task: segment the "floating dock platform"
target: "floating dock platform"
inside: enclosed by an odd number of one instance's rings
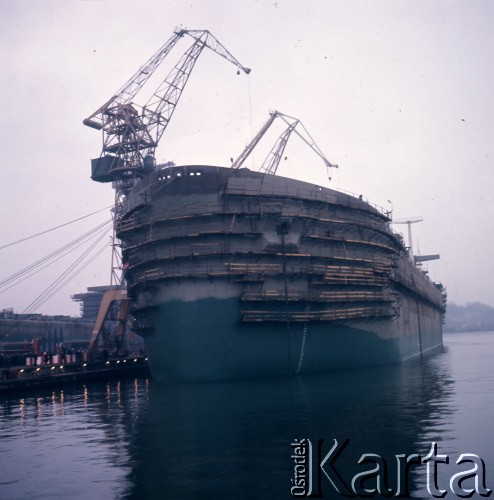
[[[27,357],[25,366],[12,366],[0,370],[0,394],[34,388],[50,386],[55,386],[82,381],[95,380],[103,380],[123,376],[144,376],[149,375],[148,360],[146,356],[140,355],[103,359],[95,361],[69,361],[64,363],[60,361],[37,365],[32,364],[34,359]]]

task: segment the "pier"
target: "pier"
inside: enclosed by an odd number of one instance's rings
[[[0,356],[1,360],[5,366],[0,369],[0,395],[8,392],[50,386],[56,386],[69,383],[92,380],[103,380],[123,376],[149,375],[148,358],[142,354],[113,357],[101,356],[97,359],[78,359],[75,354],[63,356],[59,355],[50,356],[45,360],[43,356],[26,356],[25,365],[15,364],[11,366],[7,366],[5,357]]]

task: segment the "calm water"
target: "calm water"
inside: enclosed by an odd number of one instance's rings
[[[487,485],[494,489],[494,332],[445,335],[445,351],[429,360],[399,366],[334,373],[323,376],[256,382],[168,386],[145,379],[125,380],[74,386],[0,399],[0,496],[1,500],[50,499],[265,499],[292,498],[290,490],[294,469],[291,444],[294,439],[308,438],[315,446],[322,437],[324,454],[330,451],[333,440],[350,440],[335,466],[348,484],[356,472],[371,469],[356,463],[363,453],[377,453],[387,462],[392,484],[397,454],[428,454],[434,441],[438,445],[438,453],[450,455],[450,464],[439,464],[438,486],[447,490],[446,498],[458,498],[448,489],[449,479],[457,469],[454,463],[461,453],[475,453],[485,461]],[[409,490],[414,498],[427,498],[425,465],[419,465],[410,472]],[[322,479],[324,498],[341,498],[327,480]],[[464,483],[465,488],[474,484],[472,480]]]

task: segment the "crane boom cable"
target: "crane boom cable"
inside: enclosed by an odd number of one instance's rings
[[[80,236],[26,267],[18,271],[12,275],[0,281],[0,294],[44,269],[81,246],[89,239],[90,239],[101,232],[106,232],[110,230],[112,226],[112,220],[106,220],[106,221]]]
[[[20,239],[1,246],[0,245],[0,250],[4,249],[34,238],[48,233],[58,229],[74,223],[82,220],[91,216],[110,209],[114,206],[113,205],[109,206],[81,217],[75,219],[70,221],[48,229]]]
[[[4,285],[2,290],[0,290],[0,294],[1,294],[12,288],[16,286],[39,273],[50,266],[68,255],[81,246],[86,242],[82,242],[82,243],[73,249],[61,255],[46,265],[35,270],[29,274],[23,276],[18,278],[17,281],[11,282],[8,287]],[[109,234],[111,226],[104,231],[104,234]]]
[[[93,257],[91,253],[95,248],[107,234],[107,232],[103,232],[85,251],[82,258],[80,256],[39,295],[21,314],[28,314],[33,312],[38,308],[45,303],[67,284],[95,259],[98,255],[108,248],[108,244],[106,243],[98,250]]]
[[[83,243],[86,239],[91,237],[94,233],[107,226],[111,225],[111,221],[108,220],[68,243],[59,248],[30,265],[6,278],[0,282],[0,287],[10,282],[14,279],[42,265],[46,262],[48,262],[64,252],[69,253],[73,250],[70,249],[78,246]]]
[[[108,245],[105,243],[95,254],[91,260],[87,262],[75,273],[60,286],[49,294],[46,293],[46,290],[39,296],[28,306],[20,313],[18,314],[18,318],[11,327],[6,335],[7,338],[14,329],[16,327],[14,326],[19,324],[23,317],[27,317],[40,307],[56,294],[62,288],[78,274],[81,272],[99,256],[102,252],[108,248]],[[45,296],[41,299],[42,295]]]

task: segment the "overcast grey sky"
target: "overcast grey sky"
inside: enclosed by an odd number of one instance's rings
[[[390,0],[386,1],[330,0],[212,0],[194,1],[172,0],[3,0],[0,4],[1,112],[0,246],[111,205],[114,197],[111,186],[90,181],[90,158],[100,156],[101,135],[81,122],[107,100],[171,35],[175,26],[210,30],[253,73],[236,76],[236,68],[210,51],[202,53],[158,150],[158,159],[186,163],[228,165],[230,157],[238,155],[274,108],[301,119],[329,160],[340,165],[329,184],[323,164],[295,136],[289,143],[280,174],[362,194],[378,205],[393,209],[395,219],[421,215],[425,220],[413,226],[415,253],[441,253],[441,260],[427,264],[431,278],[446,284],[450,300],[462,304],[480,301],[494,306],[493,263],[492,259],[494,202],[492,194],[494,150],[494,2],[475,0]],[[110,212],[101,213],[34,240],[0,250],[0,281],[104,221]],[[108,249],[41,308],[38,312],[78,314],[70,295],[110,281],[110,256]],[[76,252],[0,295],[0,309],[10,307],[21,313],[78,256]],[[189,45],[183,41],[168,58],[174,63]],[[263,155],[257,151],[255,160],[262,161]]]

